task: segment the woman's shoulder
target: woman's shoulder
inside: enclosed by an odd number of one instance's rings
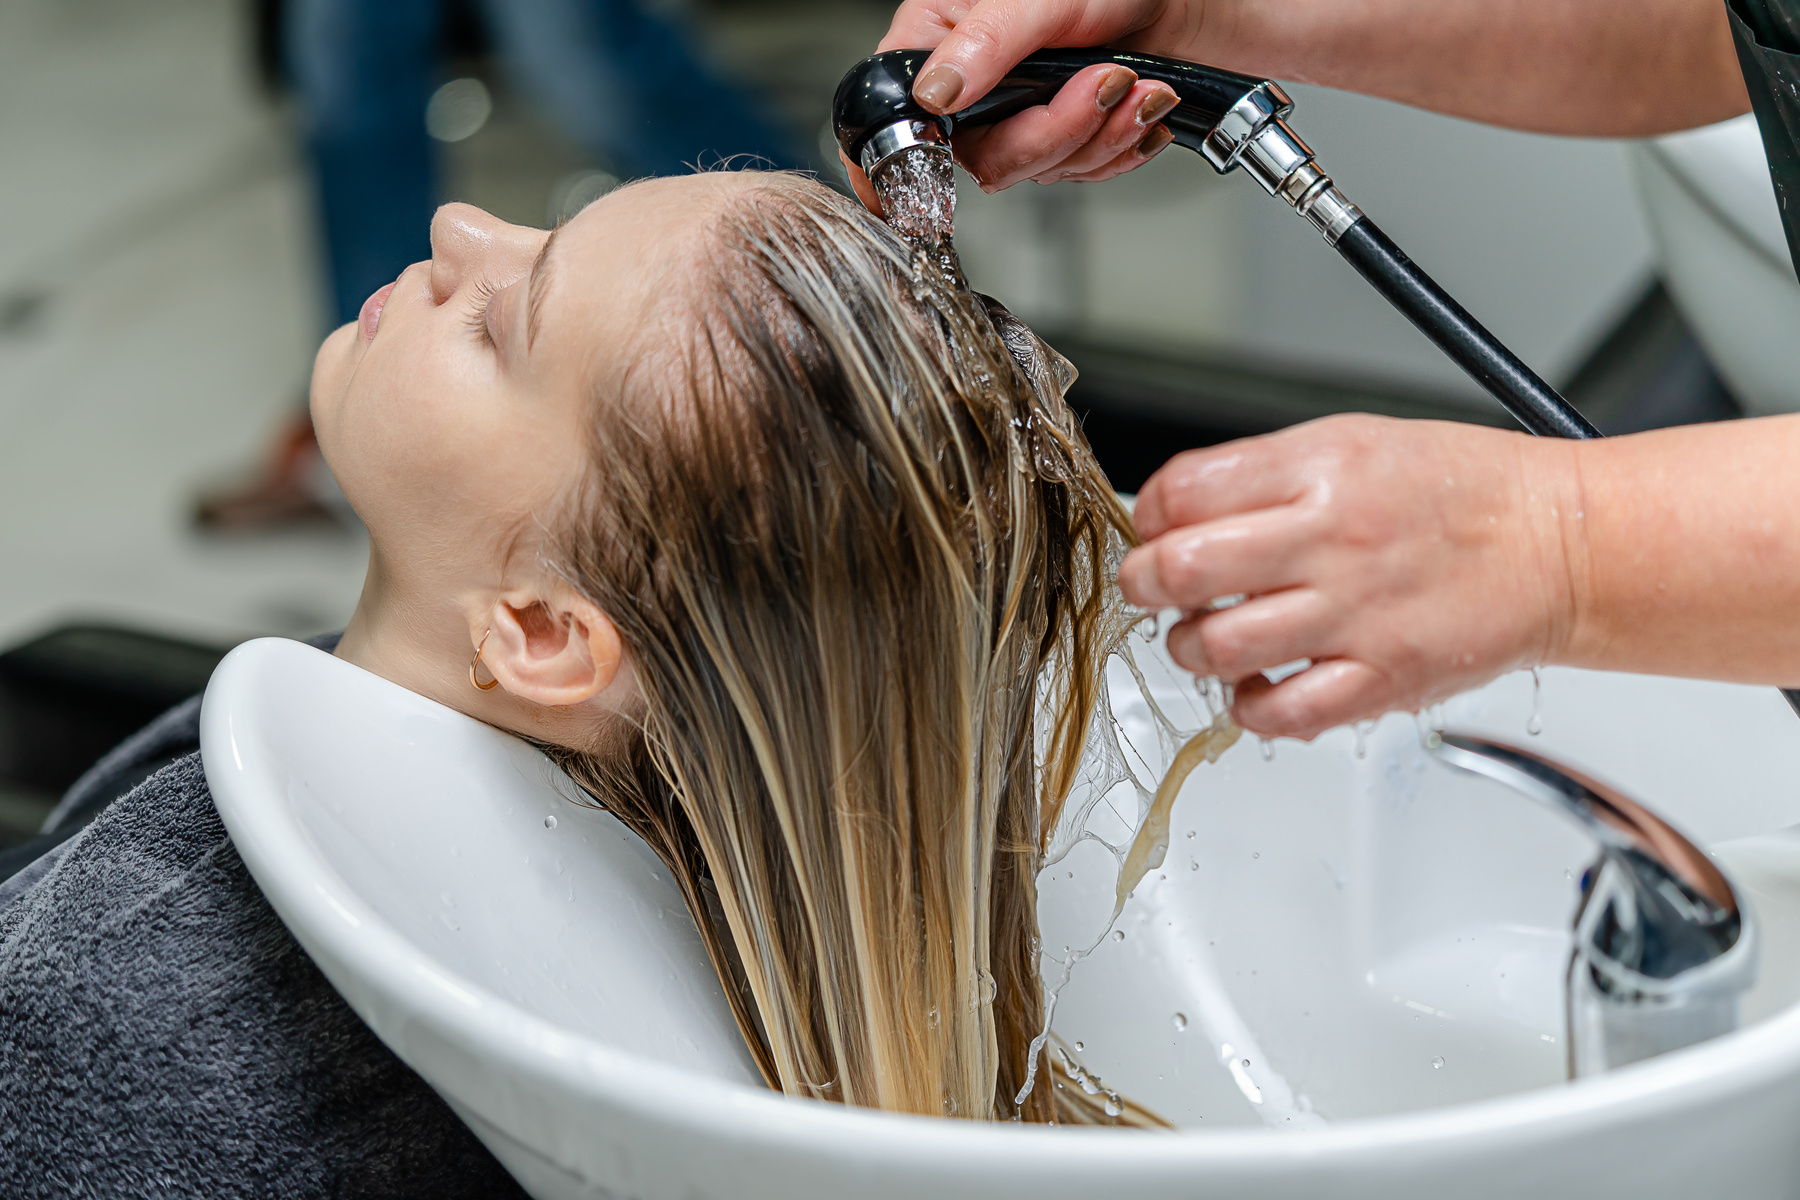
[[[42,937],[54,930],[84,931],[92,937],[104,933],[104,914],[131,911],[138,901],[168,891],[227,837],[213,807],[197,751],[176,759],[103,808],[75,837],[51,848],[5,884],[5,903],[0,905],[0,947],[10,946],[20,937]]]
[[[176,1190],[207,1194],[322,1195],[344,1191],[374,1195],[415,1194],[407,1179],[430,1181],[439,1195],[518,1194],[493,1160],[428,1088],[385,1049],[340,999],[269,907],[234,849],[212,802],[198,753],[176,760],[106,807],[0,915],[0,1123],[18,1138],[0,1166],[0,1195],[36,1195],[52,1178],[77,1172],[99,1194],[166,1193],[170,1169],[183,1176]]]

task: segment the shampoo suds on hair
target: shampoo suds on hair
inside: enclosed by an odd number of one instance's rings
[[[1115,906],[1115,917],[1147,872],[1163,865],[1169,841],[1169,824],[1173,803],[1189,775],[1202,763],[1213,763],[1241,737],[1242,730],[1233,723],[1228,712],[1220,712],[1211,725],[1199,731],[1180,748],[1161,782],[1126,855],[1118,876]]]

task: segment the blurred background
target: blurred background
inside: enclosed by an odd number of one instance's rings
[[[550,0],[366,0],[312,0],[9,0],[0,7],[0,691],[0,848],[33,833],[56,796],[104,749],[164,706],[199,689],[223,649],[258,634],[309,635],[342,627],[361,585],[365,543],[309,457],[300,407],[318,339],[365,295],[355,236],[357,161],[407,177],[378,190],[405,242],[437,199],[468,200],[510,221],[546,227],[677,147],[607,143],[607,91],[544,21]],[[1240,176],[1218,177],[1196,157],[1176,150],[1115,183],[963,193],[957,235],[967,273],[1065,350],[1083,372],[1073,397],[1116,484],[1130,491],[1172,452],[1348,409],[1505,424],[1495,407],[1342,264],[1314,232]],[[1737,407],[1666,295],[1621,145],[1508,133],[1299,85],[1297,126],[1347,192],[1474,313],[1610,432],[1736,415]],[[752,121],[782,159],[840,182],[826,132],[829,98],[843,70],[874,48],[892,8],[879,0],[649,0],[637,10],[619,4],[590,35],[632,41],[612,72],[687,61],[710,82],[713,107]],[[366,141],[360,109],[332,110],[350,94],[385,108],[399,151]],[[396,75],[376,42],[331,48],[330,37],[386,37],[411,64]],[[393,82],[408,71],[429,77],[412,91]]]

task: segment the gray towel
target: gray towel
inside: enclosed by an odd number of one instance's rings
[[[233,848],[212,804],[197,753],[163,769],[109,807],[54,857],[27,870],[0,911],[0,1197],[52,1197],[515,1197],[524,1194],[430,1088],[391,1054],[346,1006],[272,912]]]

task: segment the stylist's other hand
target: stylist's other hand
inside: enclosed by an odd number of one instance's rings
[[[1346,415],[1175,457],[1145,484],[1134,514],[1143,544],[1124,559],[1118,580],[1128,600],[1146,608],[1178,607],[1186,615],[1168,634],[1170,653],[1184,668],[1235,683],[1238,724],[1267,736],[1310,738],[1330,727],[1398,710],[1412,712],[1513,669],[1554,660],[1573,625],[1572,561],[1582,561],[1565,530],[1578,527],[1578,484],[1567,445],[1469,425]],[[1261,673],[1303,658],[1314,665],[1273,685]],[[1242,604],[1211,610],[1214,599],[1246,595]]]
[[[1111,46],[1175,55],[1186,49],[1199,29],[1201,0],[904,0],[878,49],[933,49],[915,85],[914,98],[934,113],[952,113],[978,100],[1028,54],[1045,47]],[[959,161],[988,192],[1023,181],[1104,180],[1143,164],[1165,147],[1172,136],[1160,122],[1177,104],[1175,93],[1165,84],[1142,80],[1122,65],[1099,64],[1075,75],[1049,104],[1029,109],[994,126],[957,133],[953,143]]]

